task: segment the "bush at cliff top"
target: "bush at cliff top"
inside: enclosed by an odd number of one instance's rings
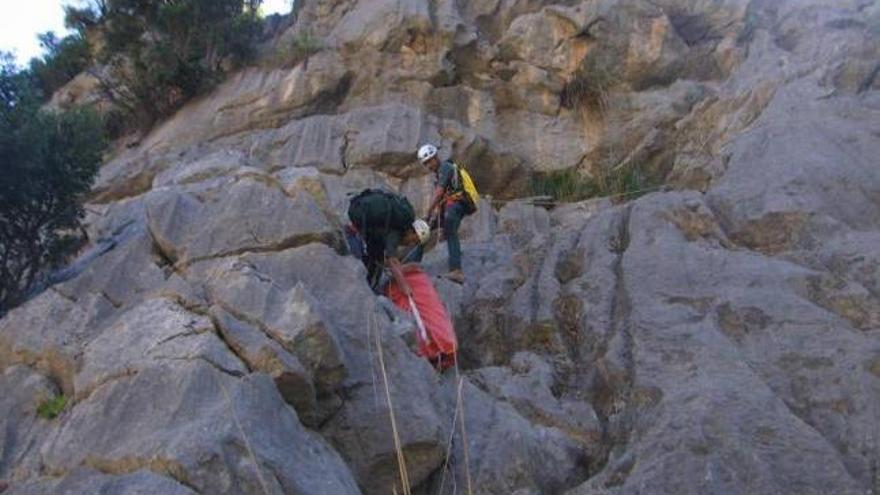
[[[83,213],[80,198],[89,191],[100,163],[103,146],[103,125],[98,115],[88,108],[57,114],[40,111],[40,92],[34,85],[33,76],[26,71],[20,72],[15,69],[10,55],[0,53],[0,174],[0,315],[23,300],[31,289],[40,283],[46,272],[61,263],[82,243],[80,223]]]
[[[262,29],[257,10],[262,0],[104,0],[88,16],[81,10],[68,10],[68,22],[85,30],[97,24],[103,38],[98,59],[110,69],[104,82],[105,93],[141,125],[147,125],[173,112],[189,99],[209,89],[223,78],[226,72],[238,66],[251,57],[254,41]]]

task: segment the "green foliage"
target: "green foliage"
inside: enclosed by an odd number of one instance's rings
[[[103,126],[106,137],[111,140],[114,140],[124,136],[129,132],[133,130],[133,125],[129,117],[128,113],[117,107],[111,107],[102,112]]]
[[[136,118],[143,126],[173,112],[185,102],[215,85],[229,69],[239,66],[253,55],[253,45],[263,26],[256,12],[262,0],[105,0],[101,20],[104,43],[98,58],[110,68],[109,80],[105,81],[106,93],[117,105]]]
[[[74,29],[81,34],[85,34],[90,29],[98,25],[100,18],[105,12],[106,2],[98,2],[94,5],[87,5],[83,7],[78,7],[71,5],[66,5],[63,7],[65,14],[65,26],[71,29]]]
[[[40,91],[35,87],[30,73],[16,71],[9,56],[0,56],[0,168],[0,290],[0,314],[22,301],[47,271],[65,260],[81,242],[80,223],[83,213],[80,203],[81,196],[89,191],[99,166],[104,145],[102,120],[93,110],[83,109],[57,114],[40,111]]]
[[[30,61],[30,71],[42,93],[45,99],[50,98],[53,93],[89,66],[92,60],[88,42],[82,34],[74,34],[58,39],[52,31],[37,36],[47,52],[42,58],[35,58]]]
[[[626,201],[634,199],[656,188],[660,184],[653,177],[635,167],[622,167],[606,172],[597,174],[592,177],[584,176],[575,169],[570,169],[544,173],[536,175],[532,183],[533,194],[540,196],[549,196],[560,202],[575,202],[600,197],[607,197],[616,201]]]
[[[67,406],[68,400],[66,396],[61,395],[49,398],[44,398],[38,405],[36,411],[38,416],[45,419],[53,419],[59,416],[64,411]]]

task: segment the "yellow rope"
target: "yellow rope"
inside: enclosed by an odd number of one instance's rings
[[[389,412],[395,449],[398,460],[399,473],[403,491],[403,495],[411,495],[410,486],[404,455],[400,444],[400,440],[397,428],[394,410],[389,387],[387,374],[384,359],[384,354],[381,342],[381,329],[375,329],[376,339],[376,345],[379,358],[379,362],[384,384]],[[371,317],[368,321],[368,324],[372,324],[374,320],[375,316],[372,312]]]

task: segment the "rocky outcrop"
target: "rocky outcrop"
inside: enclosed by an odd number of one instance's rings
[[[61,495],[74,495],[82,493],[111,493],[123,495],[135,495],[145,493],[160,493],[172,495],[191,495],[196,492],[173,480],[145,470],[140,470],[132,473],[120,475],[108,475],[89,468],[85,468],[77,470],[62,480],[56,480],[50,479],[29,481],[15,487],[12,491],[7,493],[19,495],[37,495],[47,493],[55,493]]]
[[[49,472],[63,472],[83,464],[108,473],[125,473],[146,469],[170,477],[200,493],[276,493],[307,492],[357,493],[356,485],[338,456],[320,437],[302,427],[293,411],[281,398],[272,380],[260,373],[239,380],[206,363],[195,360],[184,364],[152,366],[134,375],[109,383],[75,406],[64,422],[43,446],[41,454]],[[290,445],[300,446],[290,452]]]
[[[831,493],[880,493],[880,218],[878,34],[880,3],[869,0],[450,1],[324,0],[299,4],[297,17],[264,48],[268,59],[232,77],[105,163],[87,207],[86,229],[92,242],[48,289],[0,319],[0,477],[14,493],[401,493],[395,432],[414,494]],[[440,375],[414,353],[413,322],[366,286],[364,269],[339,242],[349,193],[367,187],[398,188],[424,213],[431,177],[413,160],[417,145],[428,139],[465,164],[488,199],[463,223],[465,285],[435,280],[455,323],[460,344],[459,367]],[[599,182],[627,170],[652,177],[666,187],[544,208],[522,201],[496,201],[529,194],[533,176],[572,169]],[[307,38],[314,46],[288,68],[272,67],[269,60]],[[54,420],[35,414],[40,401],[63,394],[68,404]],[[423,261],[430,274],[446,271],[446,247],[441,242]]]

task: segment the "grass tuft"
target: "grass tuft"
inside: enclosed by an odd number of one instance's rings
[[[549,196],[558,202],[576,202],[594,198],[607,197],[620,202],[628,201],[643,195],[659,186],[659,182],[652,177],[636,167],[626,167],[616,169],[591,177],[584,176],[575,169],[569,169],[544,173],[536,175],[532,183],[533,194],[540,196]]]
[[[559,95],[561,106],[568,109],[588,108],[603,113],[607,111],[610,105],[610,92],[612,88],[620,84],[620,71],[619,62],[611,56],[609,49],[587,57],[586,61],[578,70],[570,81],[566,83]]]
[[[63,395],[59,395],[51,398],[45,398],[38,404],[36,412],[39,417],[46,419],[53,419],[59,416],[63,412],[67,405],[68,401],[67,397]]]

